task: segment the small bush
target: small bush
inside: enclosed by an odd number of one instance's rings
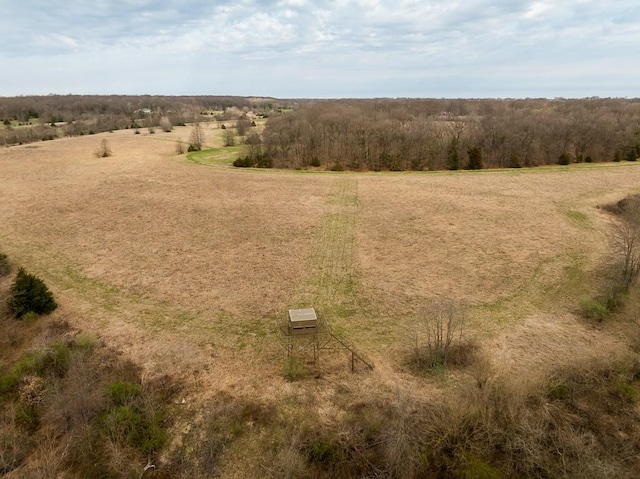
[[[412,339],[413,347],[411,362],[419,369],[430,369],[447,366],[448,364],[462,366],[472,364],[478,345],[463,338],[463,334],[465,330],[466,320],[464,307],[452,300],[443,300],[429,305],[421,311],[416,319],[416,328]]]
[[[563,153],[559,156],[558,160],[558,164],[561,165],[569,165],[570,163],[571,158],[570,157],[567,153]]]
[[[0,376],[0,398],[5,398],[10,395],[16,392],[19,386],[19,377],[15,372],[11,372]]]
[[[144,454],[150,454],[158,451],[164,444],[166,440],[166,436],[156,421],[152,421],[147,415],[129,406],[121,406],[110,410],[102,417],[103,431],[111,438],[123,444],[127,444],[137,449]]]
[[[287,380],[292,382],[298,380],[303,379],[306,375],[306,369],[303,360],[293,357],[288,357],[285,362],[283,368],[283,375]]]
[[[340,445],[337,441],[328,439],[321,439],[305,447],[306,449],[307,457],[310,463],[320,464],[325,467],[330,467],[336,465],[342,458],[342,449]]]
[[[45,368],[54,374],[59,377],[63,377],[66,373],[69,367],[70,361],[71,351],[68,345],[60,341],[54,341],[50,346],[45,356]]]
[[[321,165],[320,160],[316,157],[314,157],[311,159],[310,166],[315,167],[320,167]]]
[[[21,267],[10,289],[7,302],[9,309],[14,316],[19,319],[23,318],[29,311],[38,314],[47,314],[52,312],[58,307],[52,294],[42,280],[36,276],[27,272]]]
[[[80,349],[93,350],[97,343],[97,339],[93,334],[89,333],[80,333],[75,337],[74,341],[74,345]]]
[[[570,397],[571,392],[568,386],[563,383],[552,385],[547,394],[550,399],[562,401]]]
[[[24,406],[18,408],[15,415],[16,424],[29,433],[32,433],[36,431],[40,425],[40,418],[38,413],[35,407],[31,406]]]
[[[95,156],[99,158],[103,158],[112,156],[112,151],[106,139],[101,140],[101,145],[95,153]]]
[[[271,158],[266,155],[262,154],[258,156],[257,161],[254,165],[258,168],[272,168],[273,166],[273,162]]]
[[[140,396],[142,392],[142,389],[140,385],[126,382],[115,382],[109,386],[109,397],[112,403],[116,406],[124,406],[130,404]]]
[[[628,382],[621,381],[616,385],[614,393],[623,401],[630,404],[634,404],[638,402],[640,398],[640,395],[633,385]]]
[[[160,126],[164,132],[171,132],[173,128],[172,124],[169,118],[167,117],[162,117],[160,121]]]
[[[606,303],[606,302],[593,298],[585,298],[580,301],[579,306],[582,316],[588,319],[595,319],[601,322],[609,317],[610,311]]]
[[[337,171],[335,172],[344,171],[344,167],[343,166],[340,162],[336,162],[335,164],[330,167],[331,171]]]
[[[176,154],[180,155],[185,153],[186,149],[185,145],[180,141],[177,141],[175,145],[175,150]]]
[[[9,274],[11,269],[9,264],[7,255],[2,253],[0,253],[0,277],[3,277]]]
[[[247,156],[243,157],[240,157],[233,162],[233,166],[236,167],[251,167],[255,166],[251,158]]]

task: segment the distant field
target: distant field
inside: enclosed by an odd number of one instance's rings
[[[207,126],[207,144],[218,149],[189,159],[175,153],[175,140],[188,141],[188,126],[166,133],[136,135],[129,130],[0,149],[0,250],[47,280],[62,306],[59,313],[75,325],[100,332],[149,368],[210,369],[208,382],[222,389],[231,382],[259,388],[260,378],[277,376],[283,352],[279,347],[274,323],[292,307],[315,306],[336,329],[372,356],[388,379],[401,372],[401,337],[417,311],[431,299],[444,297],[462,300],[471,306],[471,329],[497,355],[515,366],[552,361],[570,351],[598,355],[621,340],[615,329],[599,335],[599,347],[593,348],[593,331],[573,315],[578,299],[596,285],[592,275],[605,250],[608,217],[596,207],[640,189],[640,165],[624,163],[593,167],[447,173],[305,173],[290,171],[235,169],[229,165],[234,155],[221,149],[221,130]],[[103,138],[109,142],[114,156],[98,159],[93,155]]]

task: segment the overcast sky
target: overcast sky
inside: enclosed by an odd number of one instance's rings
[[[0,0],[0,96],[55,93],[66,94],[264,95],[283,98],[304,97],[324,98],[341,97],[640,97],[640,0],[424,0],[279,0],[202,1],[198,0],[43,0]]]

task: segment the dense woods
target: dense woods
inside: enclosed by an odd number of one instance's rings
[[[488,100],[438,100],[434,99],[321,101],[310,103],[284,116],[270,119],[264,133],[264,150],[276,167],[297,168],[316,166],[335,169],[372,170],[410,170],[473,169],[501,167],[518,167],[575,162],[634,161],[640,156],[640,100],[590,98],[577,100],[558,99]]]
[[[113,95],[109,96],[61,95],[42,96],[0,97],[0,146],[46,140],[50,140],[64,136],[73,136],[121,129],[143,127],[165,127],[206,119],[228,120],[237,118],[243,111],[250,110],[266,116],[281,107],[282,102],[271,98],[255,98],[224,96],[135,96]]]

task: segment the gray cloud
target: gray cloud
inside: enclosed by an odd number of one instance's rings
[[[602,2],[591,0],[540,1],[468,0],[464,2],[397,0],[309,0],[163,1],[68,1],[55,6],[51,2],[26,0],[15,4],[0,0],[0,61],[14,71],[17,65],[29,72],[28,79],[8,79],[0,83],[1,94],[59,91],[61,82],[82,92],[116,92],[84,81],[97,75],[95,69],[100,65],[122,92],[265,94],[285,96],[508,96],[507,91],[522,91],[521,96],[549,95],[554,87],[566,97],[571,88],[579,95],[637,95],[631,82],[614,81],[615,73],[639,76],[640,68],[634,58],[640,39],[640,11],[633,0]],[[36,74],[46,64],[56,73],[51,77]],[[149,83],[152,76],[166,81]],[[224,80],[230,77],[235,79],[232,87]],[[130,83],[119,79],[118,74],[126,75]],[[606,68],[610,77],[598,74]]]

